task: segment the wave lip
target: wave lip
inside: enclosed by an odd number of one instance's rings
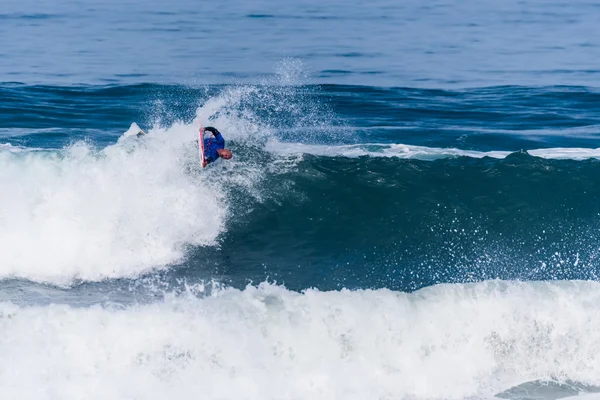
[[[308,154],[320,156],[343,157],[354,158],[363,156],[376,157],[393,157],[405,159],[430,160],[458,157],[482,158],[487,157],[501,159],[515,152],[502,150],[488,151],[464,150],[456,148],[440,148],[402,144],[384,144],[378,143],[343,145],[322,145],[282,142],[271,140],[266,145],[267,150],[276,153],[286,155]],[[541,149],[526,150],[530,155],[548,159],[560,159],[583,160],[592,158],[600,159],[600,148],[549,148]]]

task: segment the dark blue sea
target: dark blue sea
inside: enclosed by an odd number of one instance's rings
[[[584,0],[428,1],[221,1],[217,2],[113,0],[48,2],[3,0],[0,12],[0,396],[7,399],[212,399],[549,400],[580,395],[597,400],[600,380],[600,5]],[[202,168],[197,145],[199,125],[218,127],[234,157]]]

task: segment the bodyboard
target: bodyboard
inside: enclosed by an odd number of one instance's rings
[[[201,124],[200,123],[199,134],[198,142],[199,152],[199,156],[201,165],[204,167],[205,158],[204,139],[204,134],[203,129]]]

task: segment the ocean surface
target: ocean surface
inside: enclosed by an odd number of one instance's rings
[[[600,388],[600,212],[600,6],[588,1],[327,1],[136,1],[45,2],[3,0],[0,17],[0,394],[9,399],[480,399],[551,400],[567,397],[598,399]],[[200,124],[219,128],[234,156],[201,169],[196,139]]]

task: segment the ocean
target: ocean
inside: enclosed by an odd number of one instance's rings
[[[596,399],[600,390],[600,203],[600,67],[600,6],[588,1],[378,1],[218,2],[113,0],[40,4],[31,0],[4,0],[0,15],[0,363],[0,394],[6,399],[481,399],[550,400],[574,396]],[[219,128],[234,156],[201,168],[196,138],[200,124]]]

